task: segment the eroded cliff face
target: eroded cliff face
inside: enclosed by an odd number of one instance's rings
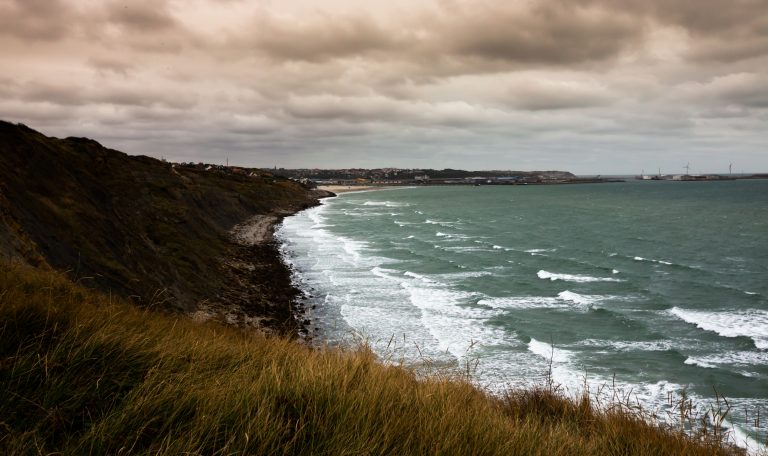
[[[0,254],[26,263],[68,271],[72,278],[92,287],[131,297],[136,303],[189,312],[198,311],[200,303],[209,305],[232,294],[232,257],[243,255],[243,247],[233,240],[231,231],[238,224],[255,215],[282,216],[315,204],[318,196],[295,182],[259,171],[219,167],[181,166],[142,156],[130,156],[104,147],[95,141],[83,138],[53,139],[22,125],[0,123]],[[268,280],[270,273],[249,274],[252,285]]]

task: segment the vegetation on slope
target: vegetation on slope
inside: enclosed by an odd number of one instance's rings
[[[221,259],[232,256],[234,247],[226,234],[235,225],[256,214],[284,215],[316,203],[315,199],[298,183],[266,173],[249,171],[242,174],[201,167],[176,166],[153,158],[132,156],[103,147],[95,141],[83,138],[60,139],[48,137],[27,127],[0,121],[0,254],[17,258],[34,265],[48,265],[59,270],[68,270],[73,278],[83,280],[86,285],[126,296],[146,304],[160,293],[168,308],[192,311],[199,301],[216,299],[229,277]],[[263,283],[270,283],[271,277],[263,277]]]
[[[542,390],[512,393],[501,399],[489,397],[460,379],[438,378],[420,380],[407,369],[380,365],[369,351],[314,350],[286,339],[243,332],[211,323],[197,324],[186,318],[152,313],[82,288],[58,274],[2,262],[0,270],[0,454],[44,454],[57,451],[66,454],[304,454],[327,455],[387,454],[530,454],[553,455],[595,454],[714,455],[728,452],[716,445],[697,442],[671,431],[660,430],[622,411],[596,412],[587,401],[572,402]]]

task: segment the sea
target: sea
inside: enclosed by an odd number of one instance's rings
[[[553,383],[566,394],[588,393],[600,401],[618,400],[641,408],[663,422],[674,423],[683,402],[691,406],[688,416],[720,422],[733,442],[757,451],[768,438],[768,180],[746,180],[707,182],[629,181],[618,183],[564,185],[470,186],[431,186],[346,193],[285,219],[277,231],[284,259],[294,267],[296,284],[304,291],[315,341],[331,345],[366,342],[384,362],[445,367],[468,373],[477,385],[497,394],[506,389]]]

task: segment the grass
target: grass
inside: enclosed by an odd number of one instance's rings
[[[0,454],[263,454],[291,455],[442,454],[448,455],[523,454],[560,455],[597,454],[709,455],[726,454],[733,450],[651,425],[621,408],[598,412],[587,399],[570,401],[545,388],[511,392],[502,398],[490,397],[459,377],[440,376],[422,379],[408,369],[382,365],[365,347],[353,350],[316,350],[286,339],[255,334],[136,308],[120,300],[86,290],[61,275],[3,262],[0,270]]]
[[[29,128],[0,121],[0,253],[23,258],[30,264],[47,264],[58,270],[69,270],[74,279],[88,278],[87,285],[95,289],[116,291],[145,306],[156,289],[168,289],[166,308],[186,312],[194,311],[198,302],[206,298],[220,305],[219,297],[230,292],[229,268],[221,262],[232,255],[236,249],[229,240],[228,230],[254,214],[290,213],[315,203],[300,183],[257,171],[247,176],[216,168],[206,171],[203,165],[175,165],[147,157],[131,156],[103,147],[94,141],[81,138],[58,139],[46,136]],[[269,285],[270,277],[253,277],[259,285]]]

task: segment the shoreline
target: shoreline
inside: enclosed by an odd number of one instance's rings
[[[318,328],[313,328],[313,332],[309,334],[311,334],[316,340],[318,344],[327,343],[327,337],[331,330],[328,330],[329,326],[325,326],[325,328],[321,327],[318,332]],[[737,426],[732,426],[728,428],[732,434],[732,435],[736,436],[734,442],[748,442],[747,445],[752,445],[753,440],[748,440],[751,438],[742,432]],[[308,304],[305,300],[304,307],[304,311],[307,312],[305,318],[310,318],[314,321],[311,322],[319,321],[323,321],[321,317],[316,320],[314,319],[318,317],[313,317],[310,308],[312,300],[310,299]],[[360,196],[355,198],[355,200],[360,201],[365,201],[366,197]],[[380,199],[386,199],[386,196],[380,194],[376,194],[382,198],[376,198]],[[314,269],[310,266],[305,270],[311,271]],[[366,191],[362,189],[356,191],[360,192]],[[317,262],[320,264],[326,263],[322,261]],[[309,287],[308,287],[306,291],[310,294]],[[292,268],[296,272],[298,272],[298,269]],[[299,288],[302,282],[298,282]],[[319,224],[323,222],[315,221]],[[314,295],[315,291],[310,292]],[[323,294],[320,294],[321,299],[322,298]],[[385,337],[384,341],[385,343],[387,339]],[[310,337],[309,341],[313,341]],[[309,237],[310,241],[313,238]],[[322,299],[319,301],[322,302]],[[313,217],[314,220],[314,214]]]
[[[326,186],[318,186],[316,189],[336,194],[343,193],[357,192],[368,191],[374,191],[384,189],[384,187],[376,186],[354,186],[332,185]]]
[[[237,224],[228,233],[229,252],[219,261],[219,267],[226,280],[219,292],[209,300],[200,303],[191,316],[196,321],[216,320],[228,326],[278,334],[302,340],[311,340],[304,305],[300,298],[305,292],[296,286],[293,279],[294,271],[281,255],[279,242],[274,237],[275,231],[284,218],[321,204],[321,199],[335,196],[334,193],[321,190],[307,191],[307,202],[301,206],[288,209],[276,209],[267,214],[256,214]]]

